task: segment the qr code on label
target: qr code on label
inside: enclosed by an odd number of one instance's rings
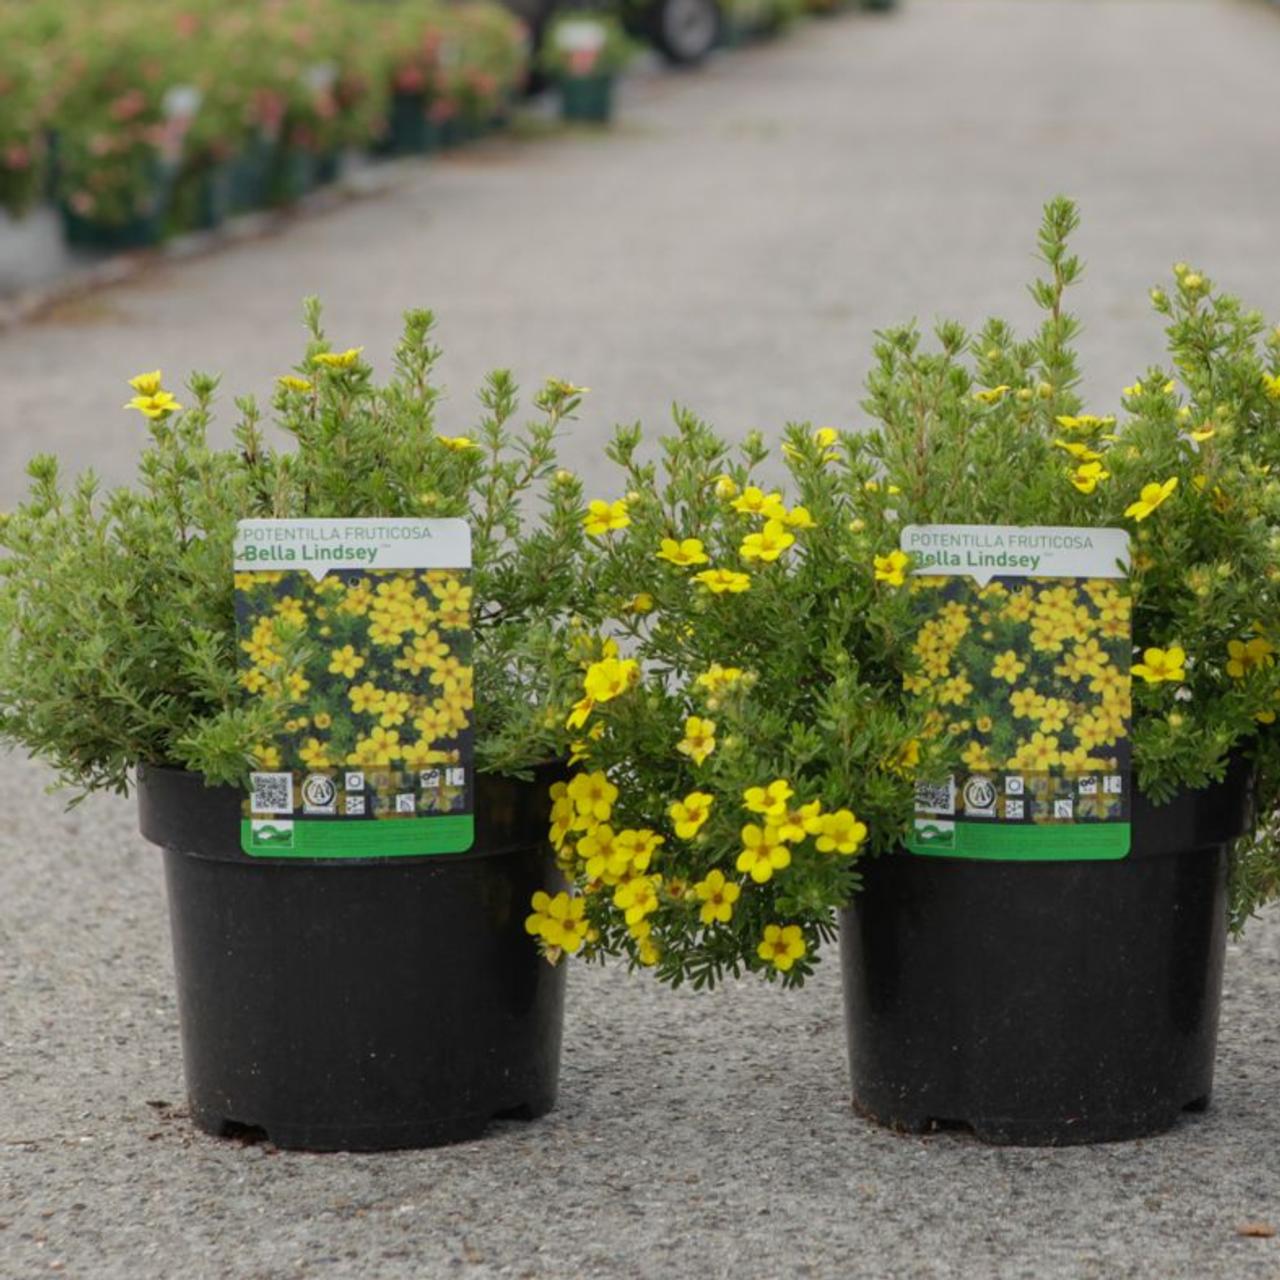
[[[293,785],[292,773],[251,773],[251,811],[256,814],[292,814],[294,810]]]
[[[935,782],[917,781],[915,787],[915,810],[919,813],[950,815],[955,814],[955,785],[953,776],[944,780]]]

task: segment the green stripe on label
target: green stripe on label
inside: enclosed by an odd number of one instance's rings
[[[904,842],[911,853],[927,856],[1012,861],[1086,861],[1117,860],[1126,857],[1130,851],[1131,825],[1119,822],[1048,825],[979,823],[918,817],[914,835]]]
[[[252,857],[314,859],[353,859],[464,853],[474,846],[474,815],[451,815],[437,817],[358,822],[273,819],[242,821],[242,850]]]

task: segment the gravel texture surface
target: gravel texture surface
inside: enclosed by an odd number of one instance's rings
[[[494,144],[425,169],[392,193],[55,309],[40,321],[0,335],[0,506],[18,497],[22,460],[42,446],[119,479],[130,471],[139,426],[120,410],[124,377],[143,368],[226,370],[228,390],[265,392],[297,355],[299,296],[324,295],[336,343],[365,343],[384,366],[401,308],[426,302],[441,312],[451,425],[464,425],[472,387],[490,364],[509,364],[527,385],[556,372],[594,387],[575,442],[584,448],[615,419],[657,421],[680,398],[732,432],[798,419],[854,424],[872,328],[914,315],[1031,315],[1022,293],[1039,202],[1061,189],[1083,200],[1088,281],[1079,291],[1090,389],[1110,395],[1160,353],[1144,293],[1174,259],[1187,258],[1280,315],[1275,122],[1280,106],[1280,15],[1261,5],[1193,0],[914,0],[896,16],[813,22],[788,43],[724,57],[698,76],[645,77],[630,85],[614,135]],[[440,1151],[379,1156],[298,1156],[204,1138],[186,1124],[159,858],[138,839],[129,802],[99,798],[69,813],[41,792],[45,771],[14,755],[0,774],[0,798],[13,818],[0,833],[0,1278],[423,1277],[1227,1277],[1280,1275],[1280,1240],[1237,1235],[1245,1222],[1279,1223],[1280,916],[1268,914],[1230,954],[1215,1105],[1160,1139],[1090,1150],[989,1150],[961,1136],[898,1137],[864,1123],[849,1111],[837,980],[831,967],[800,994],[745,983],[695,998],[610,969],[572,972],[561,1104],[544,1122],[500,1125],[487,1140]]]

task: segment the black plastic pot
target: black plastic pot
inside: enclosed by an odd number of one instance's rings
[[[863,890],[842,914],[841,952],[854,1108],[879,1122],[909,1132],[962,1127],[991,1143],[1054,1145],[1129,1139],[1164,1131],[1185,1111],[1207,1108],[1211,1091],[1225,949],[1228,846],[1249,827],[1252,773],[1246,761],[1235,761],[1223,783],[1157,807],[1135,797],[1132,852],[1120,862],[997,862],[895,854],[867,861]]]
[[[379,149],[383,154],[396,155],[426,154],[430,149],[433,139],[428,127],[426,96],[424,92],[413,93],[398,91],[392,95],[388,116],[386,133],[380,143]]]
[[[351,861],[272,861],[240,852],[240,792],[229,788],[206,788],[198,775],[149,767],[138,771],[140,825],[145,838],[164,848],[184,1059],[192,1119],[213,1135],[256,1135],[288,1149],[369,1150],[430,1146],[477,1137],[497,1117],[535,1118],[552,1109],[557,1091],[563,1012],[564,968],[547,965],[523,928],[532,893],[555,884],[554,860],[547,845],[548,787],[560,771],[546,768],[530,784],[482,775],[477,782],[476,845],[467,855]]]
[[[608,124],[613,117],[614,87],[615,77],[607,74],[591,76],[565,76],[560,83],[562,114],[563,120],[581,123]]]

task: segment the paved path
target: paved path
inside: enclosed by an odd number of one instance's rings
[[[15,500],[21,460],[39,446],[123,477],[139,430],[120,409],[123,376],[145,367],[223,369],[229,391],[265,390],[298,351],[297,300],[311,290],[327,297],[333,337],[386,357],[401,307],[428,302],[440,311],[457,422],[484,368],[509,363],[527,385],[556,372],[595,388],[579,437],[583,447],[615,419],[659,421],[677,398],[734,432],[796,418],[853,423],[872,328],[911,315],[1029,313],[1021,292],[1040,201],[1062,189],[1083,200],[1089,277],[1080,294],[1091,388],[1112,392],[1158,354],[1159,330],[1145,307],[1146,286],[1178,258],[1190,258],[1280,316],[1275,125],[1280,109],[1280,15],[1249,3],[1135,0],[915,0],[897,17],[812,23],[788,43],[724,58],[699,77],[646,78],[630,88],[616,135],[494,146],[424,170],[395,195],[299,224],[287,235],[158,272],[0,336],[0,505]],[[1237,1238],[1242,1220],[1280,1221],[1280,1032],[1280,917],[1270,915],[1231,953],[1216,1105],[1162,1140],[1086,1151],[991,1151],[954,1136],[907,1140],[875,1130],[849,1113],[835,973],[790,997],[750,983],[705,998],[669,994],[618,970],[573,973],[562,1104],[550,1120],[447,1151],[377,1158],[288,1156],[204,1140],[152,1102],[181,1103],[180,1068],[159,863],[135,835],[129,804],[101,799],[68,815],[38,792],[45,774],[14,758],[0,783],[0,806],[22,818],[0,835],[0,1276],[166,1277],[722,1277],[823,1276],[1227,1277],[1280,1275],[1280,1241]]]

